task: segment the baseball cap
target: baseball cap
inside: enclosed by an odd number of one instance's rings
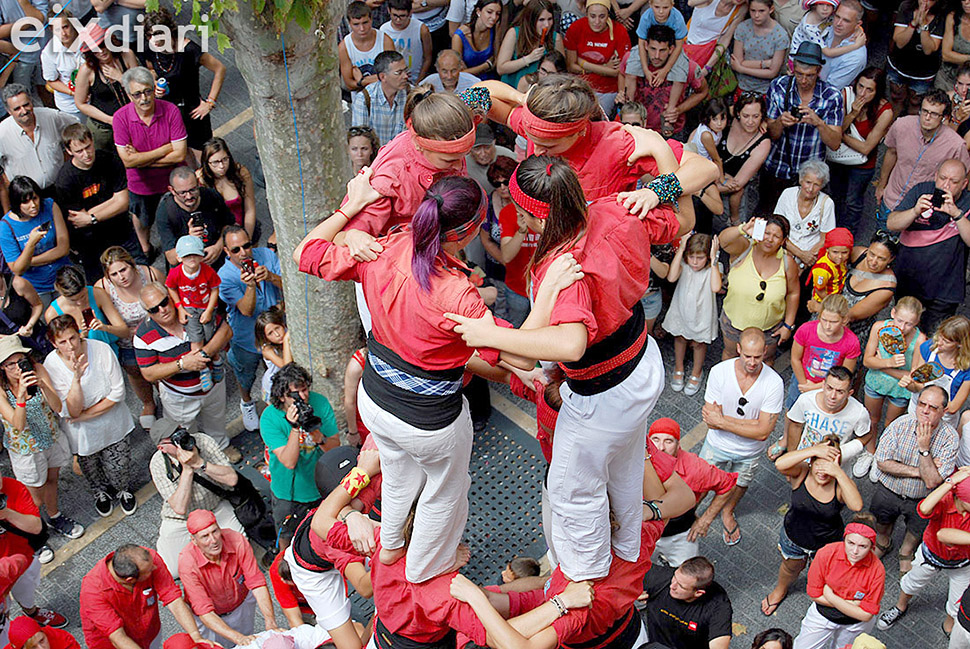
[[[357,448],[352,446],[338,446],[326,452],[318,461],[315,468],[315,481],[318,489],[324,498],[338,486],[340,482],[356,464],[358,452]]]
[[[189,255],[197,255],[204,256],[204,242],[198,237],[186,235],[179,238],[175,248],[176,256],[181,259]]]

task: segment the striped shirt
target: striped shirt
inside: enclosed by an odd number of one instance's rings
[[[180,337],[171,334],[148,316],[139,326],[133,338],[133,345],[139,368],[143,370],[156,364],[176,362],[181,357],[191,352],[191,346],[186,332]],[[200,373],[196,371],[181,371],[159,382],[174,392],[185,395],[204,395],[200,382]],[[213,325],[218,329],[224,320],[217,312]]]

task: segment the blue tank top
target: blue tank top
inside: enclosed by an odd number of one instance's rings
[[[466,67],[471,68],[483,64],[492,57],[494,50],[494,45],[495,29],[491,29],[488,47],[480,51],[474,49],[472,44],[467,38],[463,31],[459,28],[456,32],[463,45],[462,57]],[[490,71],[477,75],[482,80],[495,78],[493,72]]]
[[[109,345],[117,356],[119,352],[117,343],[118,337],[108,332],[100,330],[89,330],[87,334],[87,339],[100,341]],[[93,291],[93,287],[86,287],[89,305],[97,319],[103,323],[109,323],[103,312],[97,303]],[[63,312],[56,299],[51,304],[58,315],[63,315]]]

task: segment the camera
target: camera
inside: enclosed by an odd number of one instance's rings
[[[945,196],[943,190],[936,188],[933,193],[931,200],[931,204],[936,210],[942,207],[945,201]]]
[[[800,120],[802,116],[802,112],[800,106],[795,106],[791,108],[790,113],[794,119]]]
[[[34,372],[33,364],[28,357],[23,357],[17,361],[18,368],[20,369],[21,375],[28,372]],[[38,387],[35,383],[27,388],[27,395],[31,398],[37,394]]]
[[[196,447],[196,441],[186,428],[179,426],[172,434],[170,438],[173,444],[186,451],[193,451]]]
[[[242,261],[243,267],[246,272],[250,274],[255,274],[255,262],[251,259],[243,259]]]
[[[315,415],[312,406],[302,399],[299,392],[293,391],[288,394],[294,401],[297,411],[296,425],[303,431],[312,431],[318,429],[322,424],[321,418]]]

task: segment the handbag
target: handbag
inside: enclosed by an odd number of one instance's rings
[[[707,77],[708,88],[710,97],[715,98],[728,96],[735,92],[738,86],[738,81],[735,73],[731,67],[729,62],[727,50],[724,50],[712,67]]]
[[[226,501],[232,506],[237,519],[247,532],[251,529],[258,528],[267,517],[267,507],[262,495],[249,479],[236,470],[237,482],[234,487],[230,488],[219,485],[196,473],[192,478],[199,484]]]
[[[850,147],[843,141],[837,150],[828,149],[826,153],[826,161],[847,166],[858,166],[868,161],[868,155],[862,153]],[[854,102],[855,96],[854,90],[850,87],[846,87],[843,91],[844,106],[849,106]],[[859,132],[854,122],[849,126],[848,135],[860,140],[865,140]]]

